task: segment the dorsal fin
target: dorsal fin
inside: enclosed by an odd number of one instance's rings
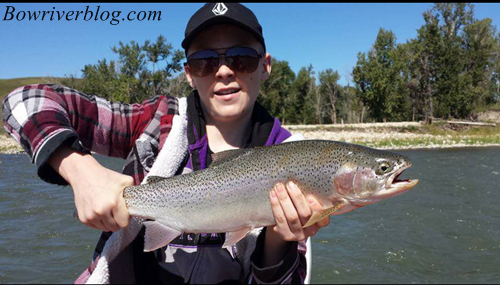
[[[168,178],[157,176],[149,176],[147,179],[146,184],[152,184],[157,183],[166,179]]]
[[[212,154],[212,161],[211,166],[215,166],[231,160],[247,153],[253,149],[235,149],[233,150],[228,150],[217,153]]]

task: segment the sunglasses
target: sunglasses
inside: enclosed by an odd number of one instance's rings
[[[224,48],[211,50],[204,50],[196,52],[187,57],[187,61],[184,65],[188,67],[190,74],[195,77],[205,77],[215,72],[219,68],[223,61],[232,71],[243,73],[253,73],[258,67],[260,58],[264,56],[264,53],[260,54],[254,49],[249,47],[233,47],[228,49]],[[220,50],[227,50],[223,53],[216,52]]]

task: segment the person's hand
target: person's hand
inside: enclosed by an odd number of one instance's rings
[[[122,228],[127,227],[130,220],[130,216],[123,197],[123,192],[126,186],[133,186],[133,178],[105,168],[101,167],[94,169],[89,169],[78,179],[72,181],[71,185],[74,192],[74,197],[79,219],[82,223],[90,227],[107,232],[111,231],[115,232]]]
[[[273,228],[274,231],[279,234],[284,241],[299,241],[307,239],[309,237],[316,235],[319,229],[328,225],[330,221],[330,216],[307,228],[302,228],[307,222],[314,211],[321,210],[323,209],[319,201],[312,195],[305,196],[295,183],[289,181],[286,186],[280,183],[277,184],[270,194],[272,210],[277,224]]]
[[[100,165],[91,155],[79,153],[69,148],[62,148],[54,153],[49,160],[49,164],[73,187],[74,199],[77,210],[77,216],[82,223],[92,228],[108,232],[113,231],[117,231],[121,228],[127,227],[130,221],[130,216],[123,196],[123,192],[126,187],[134,184],[133,178],[108,169]]]
[[[307,228],[302,228],[308,221],[314,211],[322,210],[322,206],[313,195],[304,196],[300,189],[293,183],[288,182],[286,188],[284,184],[278,183],[270,193],[271,206],[276,221],[276,225],[271,227],[267,227],[265,239],[264,252],[262,259],[262,266],[267,267],[276,265],[281,261],[289,250],[290,242],[295,241],[301,241],[315,235],[319,229],[328,225],[330,221],[330,216]]]

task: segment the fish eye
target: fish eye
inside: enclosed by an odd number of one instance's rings
[[[382,162],[384,163],[380,163],[378,168],[377,170],[377,174],[382,175],[387,173],[391,171],[392,169],[392,168],[390,164],[386,162]]]

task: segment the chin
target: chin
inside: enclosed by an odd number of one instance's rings
[[[214,112],[214,119],[224,121],[234,121],[239,119],[245,116],[246,113],[244,108],[240,108],[235,106],[225,106],[221,108],[217,108],[217,112]]]
[[[235,120],[246,115],[251,108],[252,103],[248,100],[241,100],[245,98],[240,97],[230,101],[222,102],[218,101],[212,102],[212,107],[214,118],[222,119],[225,121],[231,120]]]

